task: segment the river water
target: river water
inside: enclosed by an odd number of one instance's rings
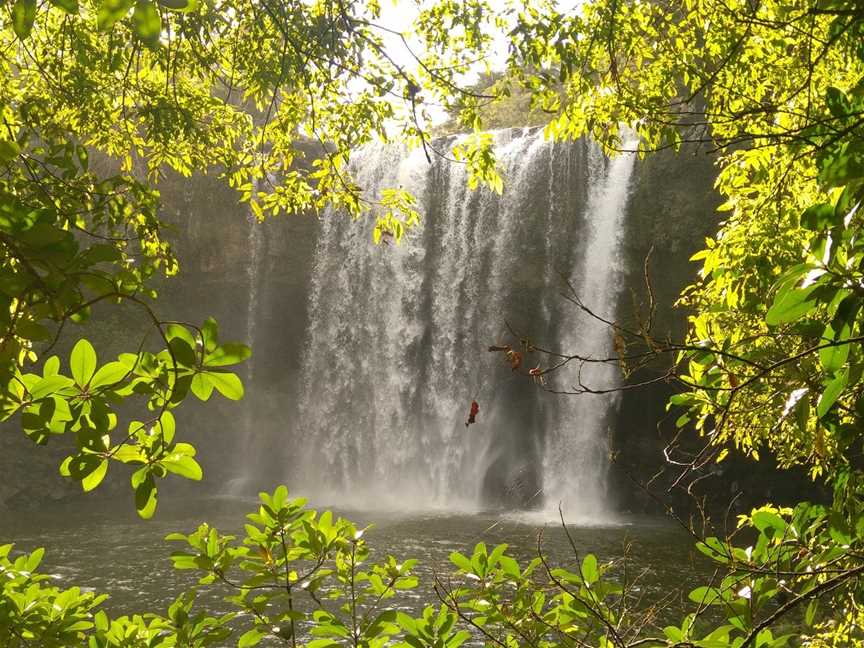
[[[181,550],[180,543],[164,542],[164,536],[175,531],[190,533],[204,520],[224,532],[241,534],[245,514],[257,508],[254,498],[165,499],[153,521],[138,520],[130,503],[107,506],[94,496],[73,508],[42,509],[38,514],[13,514],[0,517],[0,544],[14,541],[17,550],[30,551],[38,547],[47,548],[41,571],[52,575],[58,586],[78,585],[111,595],[104,608],[113,615],[150,611],[164,613],[177,594],[195,584],[198,574],[173,570],[169,556],[172,550]],[[454,569],[447,558],[453,550],[468,554],[480,540],[490,546],[507,542],[511,554],[523,563],[537,556],[538,534],[542,533],[542,550],[551,564],[575,569],[576,561],[560,522],[547,512],[509,513],[499,511],[453,512],[442,510],[409,514],[383,511],[338,511],[359,525],[374,524],[364,535],[376,559],[391,554],[398,559],[417,558],[420,585],[416,590],[398,593],[397,606],[417,612],[436,600],[431,585],[434,574],[442,575]],[[629,577],[642,572],[638,590],[646,605],[662,601],[670,607],[657,618],[661,626],[682,614],[688,590],[706,581],[707,566],[683,529],[661,518],[624,518],[594,526],[587,523],[568,527],[580,555],[595,553],[602,562],[629,554]],[[232,609],[222,599],[229,592],[211,585],[199,595],[199,601],[211,614]]]

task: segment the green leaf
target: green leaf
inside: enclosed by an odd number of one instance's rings
[[[330,639],[317,639],[310,641],[306,644],[306,648],[341,648],[341,644]]]
[[[470,560],[465,556],[459,552],[452,552],[449,556],[450,561],[459,569],[469,573],[473,572],[473,569]]]
[[[75,345],[70,356],[70,368],[76,383],[80,386],[86,386],[93,376],[97,363],[97,357],[94,349],[88,340],[82,338]]]
[[[15,334],[25,339],[33,341],[43,341],[51,339],[52,335],[46,327],[36,322],[29,320],[21,320],[15,326]]]
[[[43,369],[43,375],[45,377],[57,374],[59,372],[60,362],[59,357],[55,355],[50,357],[44,362]]]
[[[831,325],[826,326],[823,336],[823,343],[834,342],[839,342],[835,345],[825,347],[819,350],[819,360],[826,374],[833,374],[840,370],[845,364],[849,354],[850,345],[842,342],[850,337],[851,329],[849,323],[845,323],[840,331],[835,333]]]
[[[256,645],[266,636],[267,632],[261,628],[255,627],[243,634],[238,641],[238,648],[248,648]]]
[[[97,26],[99,30],[108,30],[120,19],[126,16],[133,4],[133,0],[104,0],[100,6],[97,13]]]
[[[22,40],[26,39],[30,34],[35,20],[37,7],[36,0],[16,0],[12,8],[12,24],[15,34]]]
[[[151,47],[158,45],[162,28],[162,24],[160,15],[156,5],[148,0],[139,0],[136,4],[132,19],[133,29],[137,36],[147,45]]]
[[[842,546],[848,546],[852,541],[852,535],[849,526],[843,516],[837,511],[833,511],[829,516],[829,534],[835,543]]]
[[[50,0],[53,5],[61,9],[69,14],[77,14],[79,10],[78,0]]]
[[[90,382],[90,387],[95,388],[107,385],[111,385],[120,382],[129,372],[129,368],[121,362],[116,361],[106,364],[98,369],[93,376]]]
[[[14,159],[20,154],[21,150],[19,146],[16,142],[0,138],[0,163],[7,163]]]
[[[592,554],[587,554],[583,560],[581,568],[582,576],[588,586],[594,583],[598,580],[599,576],[597,561],[596,557]]]
[[[178,367],[194,368],[197,364],[197,358],[192,346],[184,339],[177,337],[169,341],[169,347],[173,355],[173,359],[177,362]]]
[[[851,345],[845,342],[851,337],[856,315],[860,307],[860,298],[854,294],[846,297],[837,306],[836,315],[830,324],[826,326],[822,336],[823,342],[836,342],[841,344],[820,349],[819,354],[820,361],[826,373],[832,374],[837,372],[846,364],[849,354]]]
[[[26,563],[26,569],[31,572],[35,571],[40,564],[44,556],[45,549],[40,547],[34,550],[28,557]]]
[[[209,380],[209,372],[203,372],[201,373],[196,373],[192,378],[191,385],[190,387],[193,394],[202,401],[208,401],[215,385]]]
[[[718,603],[722,603],[722,597],[720,592],[717,588],[702,586],[693,590],[688,594],[688,598],[692,601],[700,605],[713,605]]]
[[[810,297],[819,286],[814,284],[805,288],[787,288],[779,291],[771,307],[768,311],[765,318],[766,323],[773,326],[778,324],[792,321],[801,317],[813,309],[816,305],[816,301]]]
[[[805,616],[805,624],[809,627],[813,626],[818,612],[819,604],[819,600],[818,598],[811,601],[808,605],[806,609]]]
[[[117,460],[123,463],[142,463],[146,460],[146,456],[138,445],[125,444],[117,448],[112,450],[113,457]]]
[[[159,4],[169,9],[178,10],[186,9],[189,5],[189,0],[157,0]]]
[[[206,353],[212,353],[218,347],[218,325],[216,321],[213,317],[209,317],[205,322],[202,327],[203,342]]]
[[[851,104],[843,91],[835,87],[829,87],[826,92],[826,104],[833,116],[837,118],[842,118],[848,116],[853,110]]]
[[[82,486],[84,491],[87,492],[91,491],[97,487],[103,480],[107,473],[108,465],[108,460],[102,460],[93,472],[86,476],[82,481]]]
[[[201,468],[195,459],[190,456],[174,453],[162,459],[159,463],[169,471],[191,480],[201,480],[203,473]]]
[[[805,210],[801,216],[801,225],[806,228],[812,231],[820,231],[836,225],[835,209],[830,205],[822,203],[814,205]]]
[[[99,263],[109,263],[117,261],[122,258],[122,254],[114,245],[106,244],[96,244],[87,249],[82,255],[82,262],[88,265],[93,265]]]
[[[772,528],[777,532],[782,532],[787,526],[785,520],[775,513],[763,510],[762,511],[758,511],[752,515],[752,523],[759,531],[764,533],[767,528]]]
[[[831,380],[826,384],[818,403],[817,408],[817,415],[820,419],[824,417],[842,393],[846,386],[848,381],[848,369],[846,369]]]
[[[501,568],[507,575],[517,579],[520,578],[521,574],[516,560],[509,556],[504,555],[499,558],[499,563]]]
[[[173,414],[169,411],[165,411],[161,415],[156,427],[160,430],[164,443],[169,444],[173,441],[176,429],[176,422]],[[177,444],[181,446],[185,444]]]
[[[81,481],[98,469],[103,459],[93,454],[79,454],[68,457],[61,463],[60,470],[60,474]]]
[[[166,330],[166,336],[168,340],[172,340],[176,338],[183,340],[188,344],[190,348],[194,349],[196,345],[194,337],[186,327],[178,324],[170,324]]]
[[[135,488],[135,503],[137,512],[140,517],[144,519],[148,519],[152,517],[157,507],[157,491],[153,477],[145,467],[136,472],[133,476],[133,485]],[[145,471],[146,476],[135,478],[141,471]]]
[[[205,356],[204,364],[211,367],[231,365],[240,363],[247,359],[251,356],[251,351],[249,347],[245,345],[236,343],[227,343],[218,347],[211,353]]]
[[[55,393],[60,390],[71,386],[75,383],[68,377],[54,374],[55,375],[49,375],[43,378],[30,388],[29,391],[33,400],[38,400]]]
[[[242,383],[237,375],[233,373],[223,372],[204,372],[212,385],[224,396],[232,400],[238,400],[242,399],[244,395],[244,391]]]

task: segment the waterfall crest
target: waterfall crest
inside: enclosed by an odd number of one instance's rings
[[[486,347],[509,338],[508,325],[546,347],[598,356],[609,353],[611,332],[587,320],[560,296],[569,279],[587,305],[613,319],[618,296],[619,234],[622,227],[633,160],[627,155],[608,162],[593,143],[546,143],[541,131],[524,129],[496,133],[496,153],[505,184],[504,195],[468,190],[465,167],[438,159],[430,166],[421,151],[407,152],[395,146],[370,146],[357,153],[352,163],[358,182],[372,195],[386,187],[404,187],[418,197],[423,228],[408,233],[399,246],[374,246],[368,228],[333,212],[323,217],[312,277],[296,426],[286,465],[293,488],[361,507],[431,508],[472,508],[494,505],[535,508],[563,503],[570,519],[598,516],[605,512],[605,418],[616,399],[589,395],[564,397],[547,394],[511,370]],[[590,365],[581,374],[585,383],[615,383],[614,367]],[[464,426],[472,398],[481,405],[476,425]],[[549,360],[530,353],[524,360],[530,366]],[[553,380],[574,380],[572,373]]]

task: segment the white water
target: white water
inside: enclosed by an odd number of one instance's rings
[[[292,488],[316,493],[316,498],[367,508],[475,508],[497,501],[524,506],[555,505],[563,499],[570,519],[602,514],[605,500],[605,415],[615,400],[589,396],[559,397],[543,393],[526,377],[511,373],[500,355],[487,352],[489,344],[517,343],[507,331],[507,322],[545,346],[607,354],[608,333],[576,318],[562,305],[559,271],[573,280],[584,300],[600,313],[615,317],[619,239],[633,159],[624,156],[608,164],[595,147],[584,143],[565,145],[544,142],[541,132],[501,132],[496,135],[496,151],[505,181],[505,195],[467,190],[464,166],[438,161],[431,167],[420,150],[407,154],[395,147],[370,147],[359,152],[353,162],[358,183],[373,197],[383,188],[402,186],[416,194],[424,221],[397,246],[373,246],[370,222],[356,223],[333,212],[323,217],[312,282],[295,442],[288,460]],[[464,423],[472,398],[481,405],[477,424],[467,428]],[[615,381],[607,368],[600,367],[590,381]],[[535,354],[525,357],[526,366],[547,361]]]
[[[256,393],[251,389],[254,385],[256,360],[254,353],[244,364],[245,374],[243,378],[247,394],[241,404],[243,409],[238,433],[242,441],[237,446],[244,450],[238,455],[241,463],[240,477],[230,480],[226,486],[227,493],[236,494],[247,490],[258,457],[246,450],[252,446],[258,420],[256,402],[249,392]],[[246,268],[248,291],[247,307],[245,317],[245,341],[253,351],[257,348],[257,324],[259,317],[259,296],[262,265],[264,261],[263,246],[263,226],[250,210],[246,219],[249,230],[247,237],[247,246],[249,258]]]
[[[547,504],[554,507],[560,504],[565,513],[574,512],[580,515],[601,515],[607,512],[605,492],[605,473],[608,466],[608,414],[614,414],[619,404],[619,393],[589,393],[614,388],[620,383],[620,373],[616,363],[571,362],[558,386],[567,391],[584,392],[573,396],[562,396],[554,411],[543,455],[544,488]],[[578,300],[599,317],[608,321],[615,321],[616,305],[622,270],[620,250],[630,179],[635,159],[635,154],[623,154],[608,162],[597,148],[592,148],[589,157],[590,177],[598,179],[590,188],[584,216],[587,239],[570,280]],[[575,303],[568,303],[561,316],[563,324],[560,336],[560,348],[566,353],[597,360],[615,357],[610,326],[583,312]],[[625,143],[624,149],[635,148],[635,143]]]

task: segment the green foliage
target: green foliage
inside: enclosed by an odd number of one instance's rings
[[[64,375],[60,359],[54,355],[45,360],[42,374],[18,373],[10,384],[10,403],[4,418],[20,413],[22,429],[35,443],[44,444],[54,435],[70,434],[76,439],[78,451],[64,460],[60,467],[61,474],[79,481],[85,491],[93,490],[102,482],[112,461],[136,466],[131,478],[137,510],[142,517],[151,517],[157,505],[156,480],[173,473],[189,479],[200,480],[203,472],[195,459],[196,450],[191,444],[175,441],[176,424],[172,411],[191,393],[202,400],[208,400],[214,388],[227,398],[238,399],[244,394],[238,375],[221,369],[249,357],[248,347],[232,343],[220,345],[215,321],[211,318],[200,328],[174,324],[158,328],[167,347],[155,354],[145,351],[121,354],[117,360],[99,366],[96,351],[86,339],[78,340],[68,359],[69,375]],[[145,420],[130,420],[127,426],[119,426],[121,407],[136,401],[144,404]]]
[[[378,564],[369,564],[369,550],[363,537],[364,530],[341,518],[335,518],[329,511],[320,515],[304,507],[304,499],[289,500],[287,489],[281,485],[273,494],[261,493],[258,511],[247,516],[246,535],[238,542],[234,536],[225,536],[205,523],[190,535],[172,534],[166,539],[186,543],[189,549],[171,553],[175,568],[202,570],[201,585],[223,582],[237,592],[226,600],[243,612],[253,625],[242,633],[238,646],[254,646],[267,636],[293,642],[308,634],[315,638],[307,644],[313,648],[341,644],[346,640],[354,645],[385,646],[400,632],[396,611],[382,605],[400,590],[414,589],[418,580],[412,573],[416,560],[397,561],[391,555]]]
[[[215,618],[192,612],[195,595],[192,591],[180,595],[169,608],[167,617],[151,614],[128,616],[111,619],[99,606],[109,597],[82,591],[76,587],[62,590],[49,584],[50,577],[36,572],[44,553],[42,549],[13,557],[13,545],[2,545],[0,551],[0,644],[7,648],[22,648],[37,645],[41,648],[166,648],[178,646],[197,648],[220,645],[230,634],[227,624],[234,615]]]

